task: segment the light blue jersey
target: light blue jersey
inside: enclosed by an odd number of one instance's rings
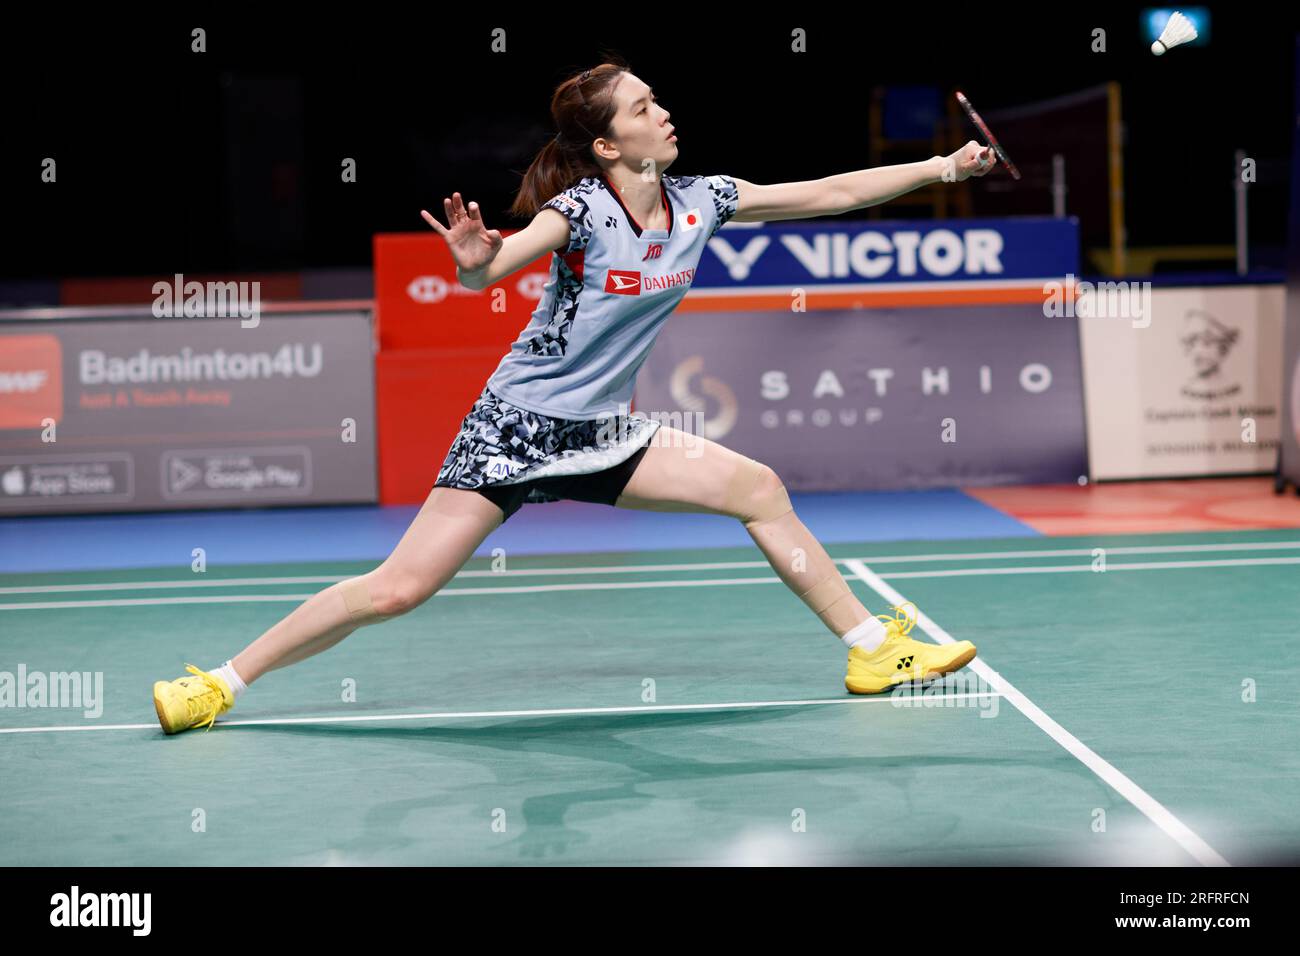
[[[583,420],[628,413],[636,378],[665,320],[689,290],[708,239],[737,212],[738,189],[729,176],[661,176],[661,196],[668,210],[669,229],[641,229],[606,177],[588,177],[543,204],[564,214],[570,223],[568,244],[552,256],[549,278],[532,318],[487,381],[488,388],[509,403],[547,416]]]

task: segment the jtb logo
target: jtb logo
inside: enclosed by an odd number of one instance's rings
[[[610,293],[628,295],[639,295],[641,286],[641,273],[637,271],[615,270],[608,270],[605,288],[605,292]]]
[[[652,258],[657,258],[661,256],[662,252],[662,244],[654,243],[650,244],[642,261],[645,261]]]

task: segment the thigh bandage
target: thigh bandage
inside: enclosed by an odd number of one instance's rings
[[[742,460],[728,487],[725,506],[728,513],[734,514],[746,525],[775,519],[793,510],[789,497],[783,484],[777,483],[775,488],[763,481],[764,466],[750,458],[742,456]]]

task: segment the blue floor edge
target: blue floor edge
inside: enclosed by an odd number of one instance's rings
[[[208,566],[315,561],[383,561],[400,539],[419,507],[369,505],[156,513],[0,518],[0,574],[176,566],[190,567],[196,547],[203,549]],[[511,555],[660,550],[678,548],[753,547],[753,542],[739,521],[715,515],[637,511],[594,504],[565,501],[526,505],[487,538],[475,556],[486,556],[499,547]],[[1042,536],[1036,530],[955,488],[917,491],[806,493],[790,495],[797,514],[822,543]]]

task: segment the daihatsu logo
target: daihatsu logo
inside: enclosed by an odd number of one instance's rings
[[[628,295],[636,295],[640,293],[641,279],[640,271],[608,270],[605,291],[609,293]]]

